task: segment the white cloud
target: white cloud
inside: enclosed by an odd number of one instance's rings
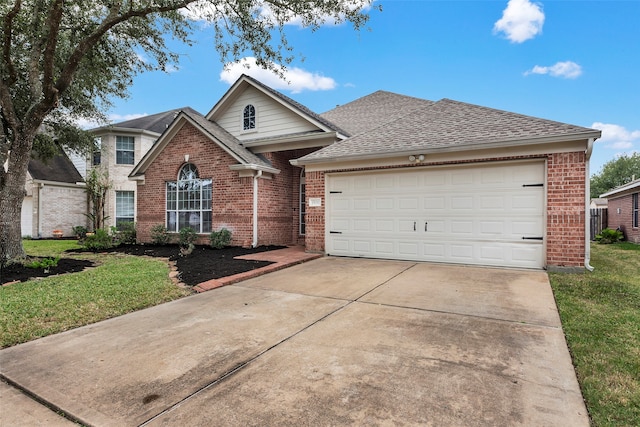
[[[494,24],[494,33],[503,32],[507,39],[515,43],[521,43],[534,37],[542,31],[542,27],[545,19],[541,4],[532,2],[528,0],[509,0],[506,8],[504,9],[502,17]]]
[[[594,122],[591,127],[602,131],[602,136],[600,139],[601,142],[606,144],[606,147],[616,150],[627,150],[633,148],[636,142],[640,145],[640,130],[629,131],[625,127],[615,124],[609,124],[598,122]]]
[[[574,62],[570,61],[565,61],[563,62],[558,62],[551,66],[541,66],[537,65],[532,68],[524,73],[525,76],[532,74],[550,75],[554,77],[559,77],[563,78],[574,79],[582,75],[582,67],[578,64]]]
[[[294,93],[299,93],[305,90],[315,91],[324,90],[330,90],[336,88],[336,83],[334,79],[304,70],[300,68],[294,67],[284,69],[279,66],[275,66],[283,71],[284,79],[280,77],[275,73],[257,66],[255,57],[245,57],[238,62],[230,63],[226,65],[220,75],[220,80],[229,84],[233,84],[242,74],[246,74],[275,89],[282,90],[288,90]]]

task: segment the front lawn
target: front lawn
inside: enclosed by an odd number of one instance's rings
[[[168,266],[165,261],[122,254],[95,254],[85,253],[72,256],[95,261],[98,266],[79,273],[60,275],[0,287],[0,348],[6,347],[109,318],[182,297],[192,292],[173,285],[168,276]],[[78,248],[76,241],[60,240],[24,240],[26,254],[33,256],[70,257],[63,251]]]
[[[591,244],[593,273],[569,274],[553,273],[549,275],[559,310],[563,327],[580,384],[594,426],[640,426],[640,246],[629,243],[619,243],[611,245]]]

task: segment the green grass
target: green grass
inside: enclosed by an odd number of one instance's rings
[[[563,327],[583,394],[594,426],[640,426],[640,246],[629,243],[620,243],[611,245],[592,244],[592,264],[595,268],[594,272],[582,274],[549,274],[562,321]]]
[[[119,254],[77,254],[73,256],[101,263],[97,267],[78,273],[56,276],[0,287],[0,347],[6,347],[109,318],[172,300],[190,294],[187,290],[175,286],[168,277],[168,266],[164,261]],[[24,241],[27,255],[70,257],[63,250],[77,247],[74,241]]]

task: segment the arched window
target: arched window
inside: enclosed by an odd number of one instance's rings
[[[256,128],[256,110],[253,105],[249,104],[244,108],[243,115],[243,131],[251,130]]]
[[[306,233],[306,188],[305,173],[305,169],[302,169],[300,175],[299,198],[299,235],[305,235]]]
[[[211,231],[212,206],[212,179],[200,179],[196,166],[189,163],[180,168],[177,181],[170,181],[166,183],[166,225],[169,232],[177,232],[186,227],[190,227],[197,233],[207,233]]]

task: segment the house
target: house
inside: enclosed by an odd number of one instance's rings
[[[130,179],[136,181],[138,194],[138,239],[145,242],[151,241],[150,228],[161,223],[174,233],[187,226],[195,228],[204,244],[211,230],[230,229],[234,245],[303,244],[306,250],[334,255],[514,267],[577,270],[589,266],[588,224],[589,156],[601,131],[445,99],[435,102],[382,91],[374,93],[320,115],[254,79],[243,74],[205,116],[182,110],[158,141],[131,172]]]
[[[43,160],[33,157],[29,160],[27,178],[25,188],[25,195],[22,205],[21,224],[23,236],[38,237],[53,237],[54,230],[61,230],[64,236],[74,236],[72,228],[79,225],[85,226],[87,222],[85,214],[87,210],[87,200],[83,178],[76,169],[69,158],[61,148],[58,154],[48,160]]]
[[[592,198],[590,204],[590,209],[607,209],[608,205],[608,200],[605,198]]]
[[[138,161],[144,156],[181,110],[197,113],[186,106],[182,109],[176,109],[96,128],[89,130],[95,135],[98,147],[90,160],[82,159],[87,165],[79,165],[79,170],[89,170],[94,167],[99,168],[107,173],[112,186],[107,195],[105,205],[105,227],[116,226],[124,222],[135,222],[136,214],[136,183],[128,180],[128,176]]]
[[[627,240],[636,243],[640,243],[640,178],[629,182],[599,196],[608,200],[608,220],[609,228],[617,228],[623,231]]]

